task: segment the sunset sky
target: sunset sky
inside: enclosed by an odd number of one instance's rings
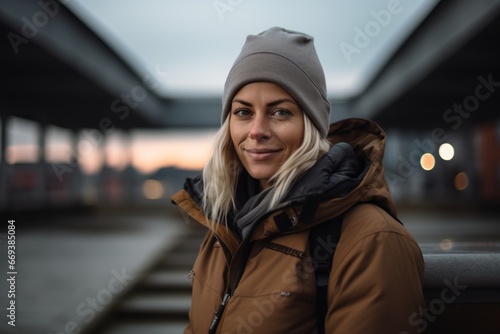
[[[71,147],[71,137],[68,131],[55,127],[49,127],[46,136],[46,158],[48,162],[69,162],[72,156],[78,156],[82,170],[86,173],[97,173],[101,168],[105,159],[108,166],[121,170],[130,163],[142,173],[151,173],[162,167],[174,166],[185,169],[202,169],[207,160],[213,143],[216,129],[200,130],[132,131],[129,137],[118,131],[112,134],[100,147],[83,134],[80,135],[77,154]],[[7,133],[9,145],[7,151],[7,159],[10,164],[25,162],[36,162],[38,154],[37,145],[38,128],[34,122],[14,117],[9,123]]]

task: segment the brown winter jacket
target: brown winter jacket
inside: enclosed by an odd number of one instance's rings
[[[330,152],[299,180],[282,203],[275,208],[259,215],[249,234],[243,239],[235,232],[219,225],[215,235],[207,233],[192,271],[192,304],[190,312],[190,323],[184,333],[207,333],[216,313],[220,309],[216,333],[316,333],[317,323],[315,312],[315,281],[308,244],[310,227],[344,213],[340,240],[334,256],[328,284],[328,312],[325,320],[326,333],[340,334],[363,333],[414,333],[420,306],[424,307],[421,285],[424,264],[419,247],[413,238],[397,220],[395,207],[384,178],[382,159],[384,151],[385,133],[374,123],[358,118],[331,124],[328,139],[334,144]],[[186,187],[171,198],[189,218],[208,227],[207,220],[199,205],[200,188],[199,184],[186,182]],[[310,201],[320,203],[313,218],[305,220],[302,210]]]

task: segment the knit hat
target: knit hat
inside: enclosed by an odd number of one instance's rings
[[[287,90],[294,98],[319,131],[324,138],[328,132],[330,109],[330,104],[327,98],[326,85],[324,73],[313,43],[313,37],[299,32],[290,31],[279,27],[273,27],[257,35],[248,36],[240,54],[233,65],[226,80],[222,101],[223,105],[222,122],[224,122],[230,110],[232,101],[237,92],[245,85],[252,82],[272,82]]]

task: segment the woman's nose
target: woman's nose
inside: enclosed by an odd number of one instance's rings
[[[270,138],[271,134],[269,120],[266,116],[267,115],[257,114],[254,118],[252,122],[249,134],[249,138],[257,140],[262,140],[268,138]]]

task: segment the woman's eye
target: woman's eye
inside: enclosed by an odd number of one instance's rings
[[[249,116],[251,114],[249,110],[245,109],[237,109],[233,111],[233,114],[237,116],[244,117]]]
[[[277,116],[289,116],[293,114],[289,111],[285,109],[278,109],[274,111],[273,114]]]

